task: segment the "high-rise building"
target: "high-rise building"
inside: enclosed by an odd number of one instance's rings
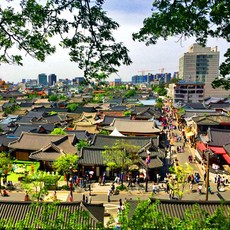
[[[180,58],[179,63],[179,77],[186,81],[195,82],[200,82],[205,83],[205,94],[204,92],[205,97],[212,96],[217,96],[221,97],[229,95],[226,90],[218,88],[219,89],[213,89],[211,85],[213,81],[219,74],[219,52],[215,46],[214,48],[208,47],[203,47],[197,44],[194,44],[189,47],[188,52],[184,53]]]
[[[47,75],[44,73],[42,73],[38,75],[38,81],[39,85],[48,85],[47,79]]]
[[[76,77],[74,78],[73,79],[73,84],[79,85],[84,82],[85,78],[83,77]]]
[[[55,85],[55,84],[57,81],[57,76],[54,74],[50,74],[48,77],[48,81],[49,85]]]

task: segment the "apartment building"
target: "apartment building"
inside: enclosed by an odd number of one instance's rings
[[[204,86],[205,84],[201,82],[189,82],[181,81],[175,84],[171,84],[169,85],[168,96],[170,96],[173,100],[174,103],[180,102],[189,103],[203,102],[204,98]]]
[[[184,53],[180,58],[179,63],[179,78],[180,78],[186,81],[200,82],[205,83],[205,87],[204,94],[205,97],[212,96],[223,97],[229,94],[226,90],[218,88],[219,89],[213,89],[211,85],[212,81],[218,76],[219,72],[219,56],[220,54],[216,47],[213,48],[209,47],[203,47],[197,44],[194,44],[189,47],[188,52]]]

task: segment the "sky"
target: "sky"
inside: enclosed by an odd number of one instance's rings
[[[114,21],[118,22],[120,26],[118,30],[114,31],[114,37],[116,38],[116,42],[122,42],[128,49],[132,64],[128,66],[123,65],[118,68],[118,74],[111,75],[108,80],[112,81],[116,78],[120,78],[124,81],[131,81],[131,76],[152,73],[159,73],[163,71],[165,73],[172,73],[178,71],[179,67],[179,57],[188,50],[189,46],[195,43],[195,38],[189,38],[180,43],[177,37],[173,37],[167,40],[168,41],[159,40],[157,44],[148,47],[143,43],[132,40],[132,33],[139,31],[143,24],[143,20],[147,17],[151,16],[151,8],[153,0],[106,0],[103,8]],[[3,64],[0,65],[0,78],[6,81],[15,82],[21,82],[22,79],[37,79],[39,73],[45,73],[48,75],[53,73],[56,74],[58,79],[79,77],[83,76],[82,72],[78,67],[76,63],[70,62],[67,49],[65,50],[58,48],[56,53],[46,58],[45,62],[40,62],[27,55],[24,57],[23,66]],[[228,47],[227,42],[222,39],[209,39],[207,43],[208,48],[218,46],[218,50],[220,51],[220,61],[221,63],[224,59],[223,55]]]

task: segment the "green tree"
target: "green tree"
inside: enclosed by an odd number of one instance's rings
[[[48,195],[48,192],[49,186],[54,185],[56,186],[59,178],[59,176],[55,175],[47,175],[45,172],[41,171],[40,171],[35,172],[35,173],[27,175],[24,179],[22,184],[24,189],[26,189],[31,195],[31,199],[34,201],[39,201],[43,200],[46,195]]]
[[[135,94],[136,96],[136,90],[134,89],[130,89],[132,90],[128,90],[128,91],[124,93],[123,97],[125,98],[129,98],[134,96]]]
[[[0,192],[1,190],[1,179],[2,175],[7,176],[7,174],[9,170],[10,167],[11,169],[11,160],[5,152],[0,152]]]
[[[176,78],[172,78],[169,83],[169,84],[173,84],[177,83],[182,79]]]
[[[157,108],[162,108],[163,104],[163,99],[161,98],[157,98],[155,106]]]
[[[131,211],[129,202],[126,203],[125,208],[123,212],[119,213],[118,218],[123,230],[148,229],[174,229],[178,230],[185,229],[228,229],[230,225],[229,215],[230,211],[229,209],[226,214],[224,208],[223,210],[224,204],[218,208],[212,215],[203,210],[201,206],[195,204],[193,207],[187,210],[183,218],[179,218],[171,216],[166,214],[161,211],[161,205],[159,200],[153,202],[150,200],[138,200],[138,203],[130,218],[130,211]]]
[[[74,103],[70,103],[72,104],[69,104],[66,108],[69,110],[73,112],[74,110],[75,112],[75,110],[78,106],[78,104]]]
[[[130,116],[131,115],[131,111],[129,110],[125,111],[124,112],[125,117],[126,116]]]
[[[110,147],[108,146],[104,146],[105,150],[102,152],[103,160],[104,158],[104,163],[111,169],[121,169],[121,174],[126,174],[127,171],[129,167],[130,166],[138,163],[140,158],[139,157],[138,150],[141,148],[138,146],[136,146],[125,142],[124,140],[120,141],[118,139],[114,145]]]
[[[105,135],[109,135],[110,133],[110,131],[106,130],[102,130],[101,129],[100,134]]]
[[[76,170],[78,166],[77,161],[78,163],[78,156],[73,154],[65,154],[67,155],[63,155],[56,160],[53,164],[52,166],[53,168],[54,169],[61,174],[65,174],[68,177],[70,177],[71,173],[72,175],[75,169]],[[68,184],[68,179],[67,181],[67,186]]]
[[[161,85],[155,86],[153,88],[154,93],[155,92],[160,96],[166,96],[167,94],[167,90],[164,84],[159,84]]]
[[[165,40],[172,36],[179,36],[179,40],[182,42],[184,38],[192,37],[196,37],[196,41],[201,45],[205,45],[209,37],[217,38],[221,38],[230,43],[229,33],[230,34],[229,20],[230,10],[230,2],[227,0],[212,1],[196,0],[184,0],[180,1],[174,0],[154,0],[152,6],[152,15],[144,20],[143,26],[138,32],[133,34],[133,39],[144,42],[148,45],[156,44],[161,37]],[[226,59],[220,66],[220,74],[224,77],[230,74],[230,49],[229,47],[224,55]],[[230,81],[227,81],[223,78],[214,82],[218,88],[223,84],[224,88],[229,89],[230,87]],[[219,84],[215,83],[219,82]]]
[[[79,152],[83,147],[87,147],[90,146],[88,142],[84,140],[79,140],[78,144],[77,142],[77,148]]]
[[[67,135],[67,133],[61,128],[56,128],[50,133],[53,135]]]
[[[105,0],[98,0],[92,1],[88,0],[54,1],[47,1],[33,0],[23,1],[21,0],[19,5],[7,3],[1,6],[0,17],[0,40],[1,44],[0,63],[14,63],[22,65],[22,55],[20,52],[25,53],[43,62],[46,56],[53,54],[56,50],[56,46],[52,44],[53,38],[58,36],[61,39],[59,45],[69,50],[70,60],[77,63],[79,68],[84,71],[84,76],[87,82],[92,78],[101,79],[103,73],[106,78],[112,73],[116,73],[118,68],[121,64],[128,65],[132,62],[128,55],[128,49],[121,43],[114,42],[113,31],[118,29],[119,25],[105,14],[107,13],[102,9]],[[68,13],[69,17],[63,17],[63,13]],[[19,53],[12,49],[17,46]]]
[[[51,101],[57,101],[58,100],[58,96],[54,94],[53,94],[49,96],[48,100]]]
[[[170,167],[170,172],[175,175],[176,179],[175,180],[171,180],[169,184],[170,186],[173,190],[174,194],[178,196],[179,199],[182,199],[185,192],[185,187],[188,183],[188,177],[192,172],[192,168],[189,164],[185,163],[186,164],[179,164],[178,166],[174,166]]]

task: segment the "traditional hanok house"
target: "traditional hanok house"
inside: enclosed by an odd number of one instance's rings
[[[135,106],[130,109],[131,111],[131,120],[148,120],[153,118],[156,112],[155,112],[153,107],[145,106]]]
[[[105,207],[101,204],[90,204],[79,202],[64,202],[56,203],[56,205],[51,207],[53,211],[47,212],[47,205],[52,205],[51,203],[49,204],[48,202],[43,205],[40,204],[34,205],[34,203],[30,201],[26,202],[22,201],[0,201],[0,214],[2,223],[1,225],[4,230],[10,227],[17,230],[19,225],[23,220],[25,224],[24,229],[30,229],[32,225],[34,229],[42,229],[40,223],[44,220],[44,216],[46,216],[46,219],[53,223],[53,226],[49,223],[46,222],[48,228],[54,229],[56,227],[57,221],[56,223],[58,217],[63,216],[63,223],[59,225],[60,229],[67,229],[66,227],[73,224],[77,226],[85,226],[86,229],[97,229],[98,225],[104,225],[104,215]],[[89,213],[89,218],[85,218],[84,214],[79,218],[75,218],[80,213],[86,212],[85,211]],[[69,217],[72,215],[75,216],[74,223],[71,223],[74,219]]]
[[[67,116],[68,117],[72,119],[72,121],[70,125],[70,127],[72,127],[73,129],[74,123],[73,125],[73,121],[79,120],[82,115],[82,113],[95,113],[98,111],[93,107],[87,107],[79,106],[73,111],[68,111]]]
[[[118,118],[123,119],[130,120],[130,117],[128,116],[122,116],[124,117],[116,116],[108,115],[104,115],[103,117],[103,121],[97,124],[97,126],[99,130],[103,128],[102,127],[108,126],[112,123],[115,118],[117,119]]]
[[[201,141],[197,142],[197,150],[198,150],[197,154],[200,154],[200,158],[198,155],[197,157],[203,160],[206,160],[208,152],[210,153],[210,158],[209,162],[212,169],[216,170],[221,169],[219,170],[223,170],[223,165],[229,165],[230,163],[230,157],[226,151],[224,147],[226,145],[230,143],[230,131],[221,129],[209,128],[207,132],[207,135],[200,135],[200,137]]]
[[[47,99],[49,98],[41,98],[37,99],[34,103],[35,108],[37,106],[43,106],[48,108],[51,107],[51,102]]]
[[[197,133],[203,133],[205,134],[207,132],[208,128],[212,128],[225,129],[230,130],[230,116],[224,115],[207,115],[204,113],[205,114],[201,116],[193,117],[192,119],[194,122],[194,127]]]
[[[68,134],[74,134],[78,140],[82,140],[88,142],[90,142],[93,138],[95,134],[92,134],[84,130],[70,130],[66,129],[65,132]]]
[[[16,139],[8,138],[6,134],[1,134],[0,137],[0,152],[1,152],[3,151],[8,152],[9,148],[8,149],[8,144],[14,140]]]
[[[22,132],[36,133],[45,134],[49,134],[54,130],[55,126],[56,125],[50,124],[41,124],[43,125],[37,124],[16,124],[14,128],[15,129],[13,129],[7,133],[7,137],[10,138],[19,138]]]
[[[116,128],[119,132],[127,136],[159,136],[162,131],[162,129],[157,128],[155,124],[156,123],[152,121],[138,120],[131,120],[121,119],[117,118],[119,119],[114,119],[110,126],[104,127],[101,129],[106,130],[107,130],[111,132]]]
[[[68,124],[68,120],[69,120],[67,116],[63,115],[56,114],[52,114],[44,112],[29,111],[26,115],[23,116],[14,123],[19,124],[52,124],[56,126],[54,127],[64,127]]]
[[[9,115],[6,117],[4,117],[0,123],[0,126],[4,133],[5,131],[6,133],[10,131],[15,128],[15,123],[19,118],[19,116],[17,115]]]
[[[97,123],[102,122],[102,120],[100,119],[98,119],[98,117],[97,113],[82,113],[81,117],[77,120],[73,121],[73,126],[74,124],[73,130],[84,130],[89,132],[90,133],[98,133],[99,131],[97,129]]]
[[[102,153],[105,149],[105,146],[111,147],[114,146],[117,141],[122,141],[131,145],[139,146],[138,152],[140,157],[138,165],[137,163],[138,168],[142,169],[142,172],[148,170],[150,179],[155,179],[156,174],[159,173],[159,174],[163,173],[163,168],[164,164],[163,162],[165,158],[165,154],[163,150],[159,148],[159,138],[155,136],[156,137],[134,137],[128,136],[130,137],[122,136],[111,136],[96,134],[93,139],[90,147],[83,147],[79,155],[79,160],[78,162],[80,170],[81,176],[85,176],[87,172],[92,171],[94,172],[94,179],[96,179],[106,171],[106,172],[108,177],[114,177],[114,173],[118,173],[118,171],[107,171],[106,170],[107,166],[105,165]],[[147,168],[146,159],[149,153],[150,161]]]
[[[20,137],[16,140],[8,144],[8,148],[12,149],[11,154],[14,157],[18,160],[23,160],[27,161],[31,159],[38,161],[40,161],[40,165],[41,169],[49,171],[52,170],[52,163],[56,160],[61,156],[65,154],[77,154],[77,149],[75,146],[78,141],[75,135],[55,135],[45,134],[27,133],[23,132]]]

